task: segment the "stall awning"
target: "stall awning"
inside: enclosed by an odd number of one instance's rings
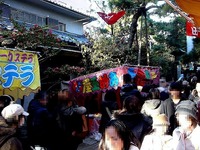
[[[37,54],[33,52],[23,50],[23,51],[12,49],[1,49],[0,47],[0,95],[4,95],[5,94],[13,96],[15,100],[24,98],[22,97],[28,95],[32,92],[36,92],[40,89],[41,85],[40,80],[40,71],[38,59]]]
[[[87,94],[93,92],[101,91],[105,91],[109,89],[121,87],[123,84],[123,75],[127,73],[131,75],[132,78],[138,86],[143,86],[149,82],[156,85],[159,83],[160,74],[160,70],[159,67],[141,66],[131,66],[123,65],[125,66],[120,66],[115,68],[107,69],[96,72],[86,75],[78,77],[73,79],[68,82],[70,87],[71,91],[77,94],[77,95],[82,94]]]
[[[59,39],[60,37],[60,39],[65,41],[68,42],[72,42],[78,44],[87,44],[85,45],[89,44],[89,40],[83,35],[79,35],[68,32],[64,32],[56,30],[52,30],[52,34],[54,34],[58,36]]]
[[[194,24],[196,27],[200,27],[200,10],[199,12],[200,5],[200,1],[198,0],[176,0],[177,5],[183,10],[181,11],[183,11],[188,14],[189,17],[193,20]]]

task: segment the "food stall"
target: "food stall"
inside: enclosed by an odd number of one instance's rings
[[[14,99],[15,100],[19,99],[23,99],[24,96],[28,96],[31,92],[37,92],[40,88],[41,84],[40,83],[40,73],[38,59],[37,53],[25,50],[9,49],[2,48],[1,50],[0,48],[0,95],[11,95]]]

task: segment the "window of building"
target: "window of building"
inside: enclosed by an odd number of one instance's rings
[[[24,22],[24,13],[21,11],[15,9],[11,9],[11,18],[18,21]]]
[[[25,23],[34,25],[36,24],[40,26],[45,26],[45,18],[43,18],[34,14],[28,13],[29,12],[25,12],[18,10],[17,10],[13,8],[11,10],[11,16],[13,19],[22,23]]]
[[[37,19],[37,24],[40,26],[45,26],[46,24],[45,23],[45,19],[41,17],[38,16]]]
[[[58,28],[59,26],[58,30],[61,31],[65,32],[66,30],[66,24],[59,22],[59,24]]]
[[[10,18],[11,15],[11,18],[20,23],[24,23],[28,25],[29,26],[35,25],[36,24],[40,26],[44,26],[46,25],[53,29],[66,32],[66,24],[63,23],[58,21],[59,20],[48,17],[44,18],[31,13],[30,13],[15,9],[16,8],[10,8],[9,6],[5,5],[0,5],[0,9],[2,10],[2,17],[4,14],[4,17]]]
[[[10,18],[11,11],[9,6],[5,4],[1,3],[0,6],[0,12],[1,10],[0,16],[4,17],[5,18]]]
[[[59,24],[58,20],[48,17],[46,19],[46,25],[50,28],[57,30],[59,29]]]

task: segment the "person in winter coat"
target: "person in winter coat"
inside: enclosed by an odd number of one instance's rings
[[[113,118],[116,118],[122,121],[133,133],[137,139],[141,142],[146,134],[151,130],[151,123],[147,117],[140,112],[141,110],[142,105],[141,100],[141,96],[139,91],[138,91],[134,93],[134,95],[127,97],[124,101],[123,105],[123,109],[119,111],[114,112],[113,114]]]
[[[83,120],[82,116],[86,113],[87,109],[83,106],[80,106],[78,105],[74,96],[72,92],[67,89],[62,89],[64,90],[59,91],[58,98],[59,103],[57,109],[57,113],[58,113],[57,117],[58,133],[58,145],[57,149],[62,150],[67,150],[65,149],[73,150],[77,150],[79,144],[82,143],[84,135],[83,130]]]
[[[184,100],[186,101],[181,101],[178,105],[175,112],[179,125],[173,132],[173,145],[175,150],[199,150],[200,148],[200,141],[199,143],[200,135],[200,127],[198,124],[197,111],[198,113],[196,103],[190,100]]]
[[[148,100],[145,101],[142,107],[141,112],[143,114],[149,117],[149,118],[152,123],[152,119],[154,115],[156,115],[160,114],[161,104],[162,101],[160,99],[160,91],[156,88],[151,88],[149,91],[148,96]]]
[[[172,136],[167,134],[166,134],[169,124],[167,116],[164,114],[153,115],[153,129],[149,134],[145,136],[141,146],[141,149],[139,150],[172,150]]]
[[[112,113],[113,113],[113,111],[118,109],[116,94],[114,89],[110,89],[112,90],[108,90],[105,95],[104,100],[103,102],[102,100],[101,107],[101,114],[102,114],[99,128],[99,132],[102,133],[104,131],[106,124],[110,121]]]
[[[123,106],[123,102],[125,98],[131,95],[136,91],[134,90],[138,90],[136,85],[132,83],[131,75],[127,73],[128,74],[124,74],[123,77],[123,85],[120,90],[120,97],[121,103]]]
[[[51,114],[46,107],[48,102],[47,97],[47,93],[43,91],[39,91],[35,96],[33,100],[29,103],[28,109],[29,115],[27,118],[27,128],[28,138],[30,142],[31,145],[39,145],[42,147],[49,147],[50,141],[52,135],[50,134],[52,122],[52,116]]]
[[[28,116],[28,113],[24,111],[23,107],[21,105],[17,104],[11,104],[7,106],[2,110],[0,118],[0,149],[3,150],[23,150],[22,144],[18,138],[17,135],[17,129],[24,124],[24,116]]]

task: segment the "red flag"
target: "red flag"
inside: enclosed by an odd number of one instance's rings
[[[102,12],[97,12],[100,17],[108,24],[111,25],[117,22],[125,13],[125,11],[121,11],[117,13],[111,13],[107,14]]]
[[[188,21],[186,23],[186,35],[189,36],[195,36],[199,38],[200,38],[200,32],[196,29],[198,28],[194,26],[194,24]]]

